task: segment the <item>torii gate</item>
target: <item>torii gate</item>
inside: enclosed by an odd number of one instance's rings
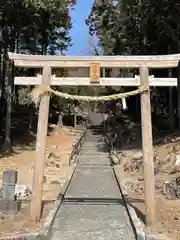
[[[43,74],[36,77],[19,77],[15,76],[14,81],[14,85],[40,85],[79,86],[140,86],[145,83],[148,86],[178,86],[178,93],[180,93],[180,79],[172,78],[156,78],[153,76],[149,76],[149,69],[154,68],[175,68],[178,66],[180,58],[180,54],[156,56],[79,56],[75,57],[65,56],[52,56],[28,55],[12,53],[9,53],[9,59],[13,61],[15,67],[43,68]],[[146,223],[151,224],[155,223],[155,206],[156,202],[155,197],[155,184],[154,173],[153,154],[152,131],[151,115],[150,96],[149,88],[140,94],[141,102],[142,141],[144,172],[144,187],[145,195],[146,217]],[[41,98],[39,109],[38,127],[36,145],[36,155],[33,184],[33,191],[31,203],[31,215],[34,221],[40,220],[43,185],[43,181],[45,158],[46,141],[48,121],[49,105],[49,96],[46,95]],[[100,79],[100,68],[140,68],[140,76],[136,76],[133,78],[117,78],[113,77],[109,78],[104,77]],[[65,67],[90,67],[90,77],[56,77],[51,74],[53,68],[62,68]],[[180,117],[180,96],[178,102],[178,113]]]

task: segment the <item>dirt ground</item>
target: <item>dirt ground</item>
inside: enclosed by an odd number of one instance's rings
[[[176,133],[171,132],[162,136],[158,136],[154,134],[154,167],[156,186],[156,194],[157,200],[156,205],[157,223],[155,227],[155,230],[162,234],[166,235],[169,239],[180,240],[180,189],[179,185],[180,171],[180,163],[176,160],[180,152],[180,135],[176,130]],[[142,151],[137,143],[141,135],[140,132],[140,126],[135,127],[137,128],[129,131],[129,136],[124,132],[124,141],[122,140],[119,156],[121,160],[120,164],[115,167],[118,174],[121,180],[121,184],[127,195],[126,197],[134,207],[140,219],[145,222],[144,188],[143,165]],[[130,136],[132,140],[128,140]]]
[[[43,195],[44,205],[42,218],[39,224],[35,224],[31,222],[29,215],[29,209],[30,203],[23,203],[20,213],[15,216],[5,215],[0,215],[0,235],[3,236],[7,235],[11,233],[16,233],[29,232],[40,227],[52,206],[53,202],[57,197],[64,182],[71,177],[73,169],[68,166],[69,162],[69,158],[74,144],[76,143],[80,136],[80,131],[76,131],[70,127],[64,127],[60,129],[52,125],[52,130],[47,139],[46,164],[44,173],[45,179]],[[0,188],[2,184],[2,171],[8,169],[13,169],[18,171],[18,184],[22,184],[27,186],[31,191],[35,156],[35,146],[34,135],[28,142],[25,146],[14,144],[13,151],[15,153],[10,156],[0,156]]]

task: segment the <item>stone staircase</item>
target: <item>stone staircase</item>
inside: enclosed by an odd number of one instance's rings
[[[53,224],[51,231],[51,239],[54,240],[130,240],[136,239],[135,234],[131,225],[125,205],[121,195],[109,157],[108,147],[104,140],[101,127],[99,125],[102,119],[99,115],[96,120],[91,121],[92,126],[87,131],[82,149],[78,157],[78,159],[72,179],[69,185],[63,200],[60,206],[59,211]]]

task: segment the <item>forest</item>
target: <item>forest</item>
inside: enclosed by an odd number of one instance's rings
[[[9,81],[9,74],[12,74],[12,70],[8,64],[8,52],[24,53],[33,55],[38,54],[44,55],[49,54],[53,55],[58,52],[63,55],[71,44],[71,39],[69,32],[72,27],[70,15],[70,10],[77,1],[55,0],[19,0],[1,1],[0,6],[0,50],[1,56],[0,60],[1,64],[0,75],[0,113],[1,129],[3,137],[3,151],[12,152],[11,144],[10,129],[11,107],[12,109],[12,122],[17,121],[13,117],[14,112],[21,119],[20,111],[21,112],[23,99],[30,87],[14,87]],[[30,115],[29,128],[31,131],[31,125],[33,113],[35,111],[34,106],[24,107],[28,119]],[[20,73],[25,72],[31,75],[34,74],[34,70],[30,69],[22,69]]]
[[[92,36],[95,35],[98,39],[98,46],[95,46],[95,49],[104,55],[162,55],[179,53],[180,26],[179,22],[180,2],[176,1],[156,0],[158,1],[139,0],[131,1],[133,0],[109,1],[96,0],[94,3],[90,14],[86,21],[86,22],[89,27],[89,32]],[[160,87],[158,88],[152,88],[151,91],[152,116],[158,121],[156,117],[157,115],[161,117],[163,116],[169,119],[169,125],[173,128],[178,126],[176,115],[178,106],[177,105],[177,93],[178,89],[174,88]],[[153,75],[157,77],[178,77],[178,69],[162,69],[158,70],[150,70],[150,75]],[[129,108],[130,114],[133,118],[138,119],[140,118],[139,112],[139,96],[129,99]],[[139,74],[137,69],[132,69],[128,70],[122,68],[119,72],[119,76],[130,76],[130,74]],[[137,107],[133,106],[136,101]]]
[[[12,67],[8,60],[8,52],[36,55],[65,55],[72,43],[70,32],[73,25],[70,13],[77,4],[78,0],[1,0],[0,5],[0,118],[0,184],[2,180],[2,173],[6,166],[19,169],[19,178],[21,183],[32,186],[32,170],[34,165],[38,110],[33,104],[25,105],[25,99],[28,93],[32,90],[32,86],[14,86],[12,81],[14,72]],[[90,55],[102,55],[106,56],[127,55],[162,55],[180,53],[180,1],[170,0],[94,0],[90,12],[85,21],[91,37],[97,39],[96,43],[92,43]],[[154,151],[154,168],[156,184],[158,221],[157,227],[159,231],[165,232],[175,239],[179,237],[179,210],[177,201],[180,197],[179,171],[180,159],[179,134],[180,122],[178,115],[180,116],[180,89],[176,87],[152,87],[151,92],[151,104]],[[108,104],[91,105],[92,109],[103,110],[108,116],[104,123],[107,127],[107,133],[122,162],[114,163],[117,167],[117,174],[124,177],[122,186],[134,200],[134,205],[142,221],[144,216],[143,193],[143,155],[142,157],[140,95],[127,98],[127,111],[118,111],[116,102],[108,102]],[[81,122],[77,121],[77,129],[73,128],[74,115],[75,111],[88,115],[89,106],[81,103],[63,100],[53,97],[50,102],[49,125],[54,132],[48,129],[47,160],[46,168],[47,190],[43,192],[45,199],[57,198],[57,185],[64,181],[66,175],[70,176],[69,155],[81,132]],[[70,94],[89,95],[106,95],[133,90],[135,88],[109,87],[75,87],[54,87],[59,90]],[[180,68],[172,69],[151,69],[149,74],[158,77],[171,77],[180,78]],[[130,77],[139,74],[139,69],[118,69],[118,77]],[[37,71],[30,69],[15,69],[17,76],[35,76]],[[67,115],[63,118],[65,129],[61,126],[60,131],[57,126],[58,118]],[[104,69],[103,74],[110,78],[112,69]],[[61,69],[61,76],[66,76],[66,69]],[[6,223],[8,233],[9,219]],[[163,211],[163,206],[168,211]],[[49,197],[49,193],[54,195]]]

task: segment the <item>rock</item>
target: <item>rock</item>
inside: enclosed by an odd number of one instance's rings
[[[46,183],[47,181],[47,180],[46,176],[43,176],[43,183]]]
[[[176,196],[179,200],[180,198],[180,186],[177,186],[175,190]]]
[[[122,193],[124,197],[127,197],[128,196],[128,192],[124,189],[122,189]]]
[[[49,124],[49,127],[52,128],[57,128],[57,125],[53,124]]]
[[[54,181],[49,182],[52,184],[60,184],[60,182],[56,180]]]
[[[176,184],[179,185],[180,185],[180,176],[177,176],[176,179]]]
[[[169,173],[172,174],[174,174],[179,173],[179,169],[180,165],[179,167],[175,166],[171,169],[170,169]]]
[[[56,145],[52,145],[53,148],[58,148],[58,146]]]
[[[170,192],[171,184],[169,181],[167,181],[164,183],[163,192],[164,194],[168,194]]]
[[[115,156],[115,150],[114,149],[110,149],[110,154],[113,155],[114,154]]]
[[[111,159],[113,164],[118,165],[119,163],[119,158],[115,155],[111,155]]]
[[[60,164],[55,164],[56,169],[57,168],[60,168],[61,167]]]
[[[166,181],[164,184],[163,190],[163,194],[166,195],[167,198],[173,200],[177,199],[177,195],[176,191],[177,187],[175,183],[173,182]]]
[[[25,185],[16,184],[15,189],[15,194],[17,197],[21,196],[22,197],[26,197],[31,195],[32,193],[31,189],[27,186]]]
[[[133,159],[139,160],[143,158],[143,154],[142,151],[134,151],[133,154]]]
[[[50,159],[54,158],[52,159],[57,159],[58,158],[55,154],[51,152],[47,152],[46,157],[46,158]]]
[[[51,161],[48,162],[48,165],[54,165],[55,162],[51,160]]]
[[[138,176],[138,181],[143,181],[144,179],[141,175],[139,178]]]
[[[175,164],[176,166],[180,166],[180,155],[176,155],[176,159]]]

